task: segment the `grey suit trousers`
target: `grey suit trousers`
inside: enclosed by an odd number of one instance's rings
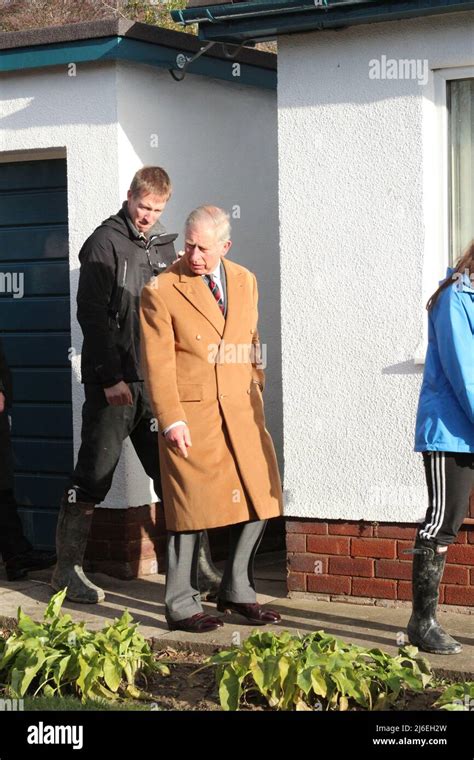
[[[201,532],[169,532],[167,542],[167,569],[165,599],[167,619],[174,621],[182,620],[203,611],[198,584],[198,563]],[[254,558],[263,536],[267,520],[234,524],[229,527],[229,552],[218,596],[223,600],[240,603],[256,603],[256,596],[253,567]]]

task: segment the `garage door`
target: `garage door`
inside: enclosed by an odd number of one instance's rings
[[[0,163],[0,333],[13,377],[14,389],[14,404],[11,412],[16,494],[27,537],[38,547],[54,546],[55,526],[61,493],[73,466],[71,375],[68,350],[71,345],[67,213],[66,160],[58,159],[8,163]]]

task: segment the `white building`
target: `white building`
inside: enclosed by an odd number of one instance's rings
[[[411,545],[416,523],[424,516],[427,504],[421,456],[413,453],[414,423],[426,344],[425,303],[449,265],[474,236],[474,3],[415,0],[408,2],[315,0],[212,3],[192,1],[186,10],[172,15],[185,23],[198,22],[200,40],[238,44],[278,38],[278,117],[282,351],[285,491],[288,521],[289,587],[294,592],[390,599],[409,599],[410,558],[402,552]],[[474,511],[450,551],[441,602],[473,606]]]
[[[267,419],[281,457],[282,436],[277,182],[276,56],[248,49],[229,59],[222,50],[197,58],[181,82],[184,64],[201,49],[196,37],[132,22],[110,20],[0,35],[0,195],[0,264],[5,293],[0,302],[0,330],[14,375],[15,403],[12,414],[17,493],[28,534],[38,546],[54,544],[54,531],[60,496],[79,446],[83,395],[79,372],[82,335],[75,316],[80,246],[102,220],[119,210],[134,172],[143,165],[164,165],[175,188],[162,220],[169,231],[181,232],[185,217],[195,207],[206,202],[222,206],[232,214],[234,248],[231,257],[254,271],[262,284],[260,302],[262,336],[273,352],[268,356],[269,390],[267,398]],[[108,515],[105,509],[98,519],[109,522],[103,536],[97,527],[97,555],[109,563],[99,568],[127,575],[156,569],[155,549],[165,540],[156,513],[145,506],[141,513],[151,540],[143,541],[126,525],[134,510]],[[119,508],[149,505],[156,498],[131,445],[126,446],[105,507]],[[22,275],[24,293],[12,289],[17,275]],[[115,549],[107,539],[113,534],[118,542]],[[108,529],[115,520],[119,536]]]

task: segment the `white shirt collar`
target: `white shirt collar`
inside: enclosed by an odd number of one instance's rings
[[[220,280],[221,278],[221,274],[220,269],[221,263],[220,260],[216,268],[212,273],[214,277]]]
[[[220,260],[217,266],[213,272],[209,273],[215,279],[219,282],[221,282],[221,268],[220,270],[221,265],[221,261]],[[203,277],[207,277],[210,275],[203,275]]]

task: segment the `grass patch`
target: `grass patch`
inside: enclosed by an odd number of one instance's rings
[[[114,702],[103,700],[87,700],[83,702],[79,699],[72,696],[58,697],[48,697],[41,696],[37,697],[25,697],[24,702],[24,711],[52,711],[56,712],[69,711],[150,711],[151,705],[130,701],[120,702]]]

